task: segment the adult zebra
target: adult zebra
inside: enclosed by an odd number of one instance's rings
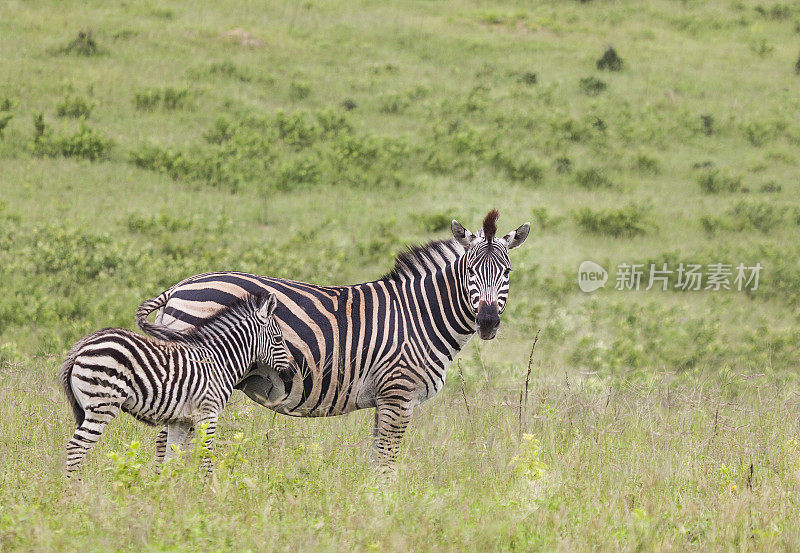
[[[236,386],[253,400],[280,413],[296,416],[332,416],[374,406],[375,410],[373,445],[380,464],[393,465],[400,441],[416,405],[437,393],[444,385],[446,370],[454,357],[476,332],[484,341],[495,337],[508,296],[510,267],[509,250],[522,244],[529,234],[530,222],[502,237],[496,237],[498,212],[492,209],[485,218],[481,229],[474,234],[452,220],[453,239],[437,241],[409,249],[397,256],[394,269],[376,281],[348,286],[320,286],[301,282],[237,272],[206,273],[187,278],[155,298],[140,304],[136,317],[142,329],[158,337],[158,331],[146,319],[153,310],[162,310],[156,321],[168,327],[180,329],[202,324],[204,320],[242,295],[267,290],[280,299],[275,313],[297,368],[292,375],[264,368],[255,369]]]

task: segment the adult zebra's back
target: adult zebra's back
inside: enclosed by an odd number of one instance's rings
[[[136,314],[141,327],[151,311],[162,309],[157,321],[168,328],[181,329],[195,326],[245,294],[269,291],[279,299],[275,315],[298,370],[288,374],[264,368],[252,372],[236,386],[257,402],[284,414],[298,416],[331,416],[375,406],[374,446],[381,462],[392,462],[414,407],[441,390],[449,363],[477,331],[482,340],[494,338],[507,300],[510,266],[508,251],[526,240],[530,225],[526,223],[502,238],[496,237],[497,210],[490,211],[476,235],[466,230],[456,221],[452,222],[453,239],[437,241],[407,250],[398,256],[393,270],[378,280],[357,285],[328,287],[289,280],[236,272],[207,273],[187,278],[155,298],[142,303]],[[142,330],[158,335],[152,324]]]

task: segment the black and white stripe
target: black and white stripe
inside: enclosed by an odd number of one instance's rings
[[[188,438],[194,425],[207,424],[205,448],[212,447],[218,417],[228,400],[235,385],[256,361],[280,373],[289,372],[290,358],[278,323],[272,315],[277,303],[274,295],[261,289],[257,294],[244,295],[192,329],[183,330],[163,329],[144,320],[143,329],[158,332],[161,340],[139,335],[125,329],[109,328],[98,331],[77,342],[69,352],[60,372],[60,379],[76,420],[77,428],[67,447],[67,473],[71,474],[79,468],[87,452],[99,438],[107,424],[122,410],[147,423],[167,425],[157,439],[157,457],[159,461],[172,454],[172,445],[182,445]],[[209,455],[204,460],[206,469],[213,470]]]
[[[528,235],[528,222],[502,238],[495,238],[497,211],[491,211],[478,234],[472,234],[453,220],[454,239],[433,242],[400,254],[392,271],[378,280],[357,285],[329,287],[283,279],[236,272],[207,273],[187,278],[152,300],[143,303],[136,315],[140,326],[157,337],[161,335],[146,318],[151,311],[160,310],[157,319],[165,328],[185,329],[200,325],[217,311],[245,294],[268,290],[280,299],[275,315],[281,324],[296,369],[294,373],[282,373],[262,367],[254,369],[237,385],[252,399],[283,414],[298,416],[333,416],[364,408],[375,407],[374,448],[382,465],[391,465],[414,407],[443,388],[447,366],[477,331],[482,339],[494,338],[508,296],[509,268],[508,250],[521,244]]]

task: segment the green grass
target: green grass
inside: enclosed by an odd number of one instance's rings
[[[797,2],[489,2],[230,2],[29,3],[11,0],[0,5],[0,346],[0,550],[225,550],[341,549],[374,550],[797,549],[797,424],[794,416],[800,341],[798,214],[800,125],[797,66],[800,6]],[[240,270],[329,284],[369,281],[386,272],[402,245],[447,236],[452,217],[472,230],[493,206],[501,211],[501,232],[532,220],[529,242],[512,252],[511,295],[497,340],[471,344],[463,354],[468,414],[453,370],[443,395],[418,410],[396,483],[381,488],[367,466],[368,412],[331,420],[291,420],[266,412],[239,396],[228,414],[219,455],[229,460],[244,439],[241,462],[221,473],[214,491],[202,491],[192,470],[178,471],[175,482],[144,476],[130,480],[128,463],[105,458],[138,439],[137,462],[146,460],[154,433],[122,416],[93,454],[83,487],[73,488],[60,477],[70,417],[54,381],[59,358],[76,339],[104,325],[132,326],[135,307],[187,275],[212,270]],[[753,292],[616,291],[613,280],[590,296],[577,289],[577,266],[588,258],[611,270],[621,263],[762,263],[760,288]],[[540,442],[519,438],[518,401],[532,335],[541,328],[525,430]],[[597,66],[611,44],[622,62],[619,71]],[[531,461],[528,473],[513,468],[515,455]],[[756,480],[746,486],[751,462]]]

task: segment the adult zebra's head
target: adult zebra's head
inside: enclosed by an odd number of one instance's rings
[[[465,256],[466,275],[464,276],[470,304],[474,311],[477,331],[480,338],[485,340],[494,339],[500,324],[500,314],[504,311],[508,296],[510,267],[509,250],[522,244],[529,234],[530,226],[529,221],[501,238],[496,237],[498,213],[496,209],[486,215],[481,229],[474,235],[453,219],[451,227],[455,239],[467,249]]]
[[[260,362],[278,371],[285,371],[289,369],[291,357],[286,345],[279,323],[273,314],[277,306],[277,299],[274,294],[270,293],[258,297],[264,301],[256,312],[255,317],[258,328],[256,334],[256,356]]]

